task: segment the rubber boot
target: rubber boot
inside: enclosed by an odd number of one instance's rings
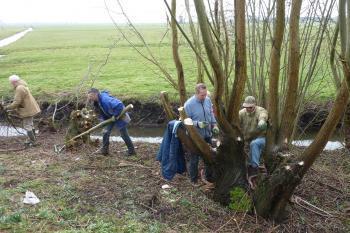
[[[102,146],[98,151],[98,153],[103,155],[105,156],[109,155],[109,134],[107,135],[108,134],[104,134],[103,137],[103,142],[102,140],[103,145]]]
[[[32,130],[28,130],[30,131],[27,131],[28,140],[25,142],[25,146],[27,147],[36,146],[36,138]]]

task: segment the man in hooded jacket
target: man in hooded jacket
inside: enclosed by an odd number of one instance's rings
[[[122,112],[125,107],[121,101],[115,97],[110,95],[107,91],[100,91],[95,88],[91,88],[88,92],[88,99],[93,102],[96,111],[99,113],[101,120],[106,120],[112,117],[116,117]],[[130,137],[128,133],[127,126],[131,119],[130,118],[127,112],[124,117],[114,122],[109,124],[104,128],[103,133],[103,143],[102,147],[99,152],[103,155],[109,155],[109,138],[112,130],[114,126],[119,130],[120,134],[126,145],[128,149],[128,156],[134,155],[136,154],[134,146]]]

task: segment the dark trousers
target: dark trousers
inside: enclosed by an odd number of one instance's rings
[[[129,152],[134,152],[134,146],[132,142],[128,133],[127,127],[126,126],[120,129],[119,130],[120,134],[127,147]],[[103,147],[107,149],[108,149],[109,145],[109,138],[112,130],[115,124],[113,123],[111,123],[106,126],[103,131]]]
[[[189,167],[189,173],[191,181],[192,182],[196,183],[198,180],[198,167],[200,155],[196,154],[190,154]],[[208,164],[204,163],[205,165],[205,173],[206,179],[210,182],[214,181],[213,180],[213,173],[211,168]],[[211,138],[209,137],[204,139],[207,143],[211,144]]]

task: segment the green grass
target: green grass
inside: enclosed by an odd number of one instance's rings
[[[57,26],[37,26],[23,38],[8,46],[0,49],[0,53],[7,56],[0,58],[0,89],[1,95],[7,97],[12,96],[11,90],[7,80],[8,76],[15,73],[19,75],[28,82],[33,93],[40,100],[56,100],[60,97],[78,94],[77,86],[85,75],[89,72],[89,76],[81,93],[91,85],[91,80],[96,79],[95,86],[100,89],[107,89],[120,98],[134,98],[142,100],[157,100],[160,91],[165,90],[169,92],[172,100],[178,100],[178,94],[164,78],[157,68],[143,58],[136,52],[113,26],[103,25],[95,25]],[[176,72],[172,56],[169,29],[164,25],[144,25],[138,27],[155,56],[163,64],[174,78],[176,78]],[[331,76],[328,65],[321,65],[316,68],[314,75],[316,77],[310,90],[309,96],[313,96],[313,93],[317,93],[315,98],[322,100],[328,100],[334,96],[334,88],[330,80]],[[180,36],[180,42],[185,46],[180,46],[180,53],[184,68],[187,88],[188,93],[192,93],[196,77],[196,64],[194,54],[186,43],[184,43],[184,38]],[[125,26],[123,30],[141,51],[145,52],[146,50],[142,43]],[[0,38],[20,30],[16,28],[8,28],[0,30]],[[106,65],[103,66],[111,47],[113,47]],[[321,54],[329,53],[325,46]],[[325,73],[329,73],[323,81],[322,77]],[[248,76],[251,70],[248,66]]]
[[[10,95],[10,88],[7,82],[8,76],[15,73],[19,75],[28,82],[34,95],[46,98],[58,98],[54,95],[75,91],[76,86],[87,73],[90,65],[90,79],[96,78],[95,86],[101,89],[107,89],[119,96],[126,98],[130,97],[145,99],[157,96],[161,90],[167,90],[174,94],[175,92],[162,76],[157,69],[137,54],[112,26],[81,26],[63,27],[57,26],[55,27],[36,27],[22,39],[0,50],[0,54],[4,54],[7,56],[0,59],[0,90],[5,96]],[[176,74],[172,59],[168,34],[159,48],[160,41],[166,31],[166,27],[156,26],[145,26],[140,28],[155,55],[167,66],[172,73]],[[193,80],[195,69],[192,64],[192,55],[188,48],[183,48],[182,52],[187,76]],[[105,60],[110,48],[116,40],[117,44],[112,50],[107,64],[98,71]],[[135,37],[130,37],[137,42],[138,49],[145,50]],[[190,86],[194,84],[189,82]]]

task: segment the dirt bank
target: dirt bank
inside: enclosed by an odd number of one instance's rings
[[[141,102],[137,100],[131,99],[127,99],[123,101],[125,105],[130,104],[134,104],[134,109],[130,113],[132,119],[131,126],[163,126],[166,122],[166,117],[162,107],[159,103],[155,102]],[[300,130],[307,130],[314,131],[320,129],[328,114],[332,106],[332,102],[326,102],[324,103],[310,103],[306,104],[305,108],[301,111],[301,115],[298,121],[298,125]],[[55,112],[55,119],[62,124],[67,120],[71,111],[77,108],[81,108],[86,105],[83,103],[77,104],[63,101],[57,104],[57,106],[52,104],[46,103],[41,104],[43,111],[41,116],[45,118],[52,118],[53,113]],[[176,113],[179,106],[179,103],[173,103],[172,106]]]
[[[186,176],[177,175],[172,182],[166,182],[159,174],[160,168],[155,158],[159,145],[149,144],[136,144],[138,155],[134,157],[125,157],[122,152],[126,149],[123,144],[112,143],[112,156],[106,157],[93,154],[97,147],[91,146],[81,147],[73,151],[67,151],[58,155],[53,152],[53,145],[63,143],[63,135],[59,133],[45,133],[38,136],[42,146],[18,152],[0,153],[0,232],[40,232],[63,231],[110,232],[258,232],[350,232],[350,222],[345,213],[350,197],[350,157],[346,151],[323,152],[294,194],[327,213],[320,211],[302,202],[291,206],[289,219],[285,223],[278,225],[260,218],[251,213],[234,212],[212,201],[209,194],[201,188],[193,188]],[[26,190],[33,191],[42,201],[37,206],[25,206],[20,201]],[[9,139],[1,138],[2,145],[8,148],[19,147],[21,138]],[[160,187],[166,183],[172,187],[166,191]]]

